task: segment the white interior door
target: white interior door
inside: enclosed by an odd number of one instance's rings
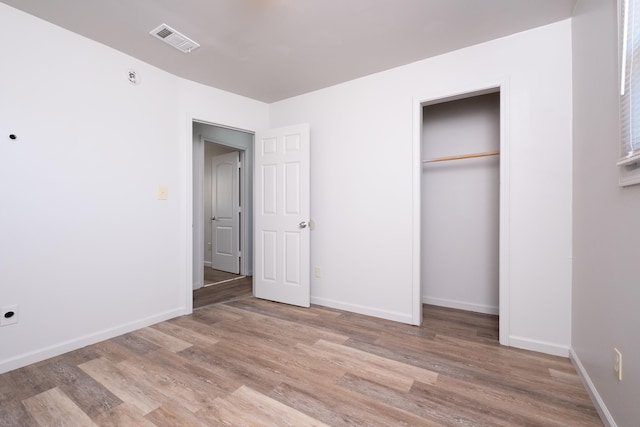
[[[215,269],[237,274],[239,273],[239,215],[240,211],[239,200],[239,152],[233,152],[212,157],[212,236],[212,267]]]
[[[299,125],[259,132],[256,134],[254,156],[254,191],[255,197],[254,212],[254,296],[261,298],[306,307],[310,305],[310,135],[309,125]]]

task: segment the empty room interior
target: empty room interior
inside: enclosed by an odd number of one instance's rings
[[[640,84],[633,71],[640,31],[639,0],[337,1],[252,0],[103,2],[96,0],[0,0],[2,62],[0,83],[0,426],[98,425],[128,426],[225,425],[637,426],[640,419],[640,316],[636,266],[640,248],[635,232],[640,210],[640,140],[633,140],[640,114],[633,101]]]

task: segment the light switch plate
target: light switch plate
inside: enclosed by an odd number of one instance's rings
[[[158,187],[158,196],[157,194],[158,200],[167,200],[168,196],[168,190],[167,186],[161,185],[159,186]]]

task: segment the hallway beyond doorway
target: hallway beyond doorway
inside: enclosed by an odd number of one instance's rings
[[[244,278],[247,276],[227,272],[220,270],[214,269],[210,267],[204,266],[204,276],[203,287],[206,287],[223,283]]]
[[[216,284],[209,285],[193,291],[193,308],[196,309],[211,305],[249,297],[253,295],[252,277],[238,276],[238,278],[226,281]]]

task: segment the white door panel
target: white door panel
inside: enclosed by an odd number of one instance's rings
[[[212,157],[212,235],[212,267],[219,270],[239,274],[239,166],[239,152],[233,152]]]
[[[255,195],[255,244],[254,293],[256,297],[307,307],[310,305],[310,230],[306,225],[310,219],[310,134],[308,125],[300,125],[260,132],[256,134],[254,187]]]

